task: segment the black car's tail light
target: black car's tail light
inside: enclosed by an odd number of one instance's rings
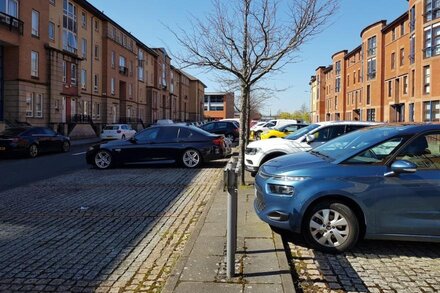
[[[216,138],[212,141],[215,145],[222,146],[224,142],[223,141],[223,137],[220,137]]]

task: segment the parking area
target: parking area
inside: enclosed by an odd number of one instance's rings
[[[432,243],[403,242],[391,241],[362,241],[350,252],[338,255],[324,253],[308,248],[297,235],[296,237],[284,237],[288,257],[292,267],[294,280],[297,292],[440,292],[440,244]]]
[[[217,190],[224,161],[217,161],[195,170],[162,167],[152,168],[125,168],[103,171],[88,169],[0,192],[0,291],[24,292],[28,291],[111,292],[126,291],[149,292],[160,289],[175,263],[205,206]]]

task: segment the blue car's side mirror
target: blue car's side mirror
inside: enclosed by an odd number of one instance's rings
[[[399,174],[408,173],[415,173],[417,170],[417,165],[409,161],[405,160],[398,160],[394,162],[393,162],[391,166],[391,172],[386,173],[385,175],[386,177]]]

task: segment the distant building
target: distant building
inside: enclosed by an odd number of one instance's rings
[[[408,0],[408,10],[389,24],[384,20],[378,21],[366,27],[360,32],[361,44],[357,47],[350,51],[343,50],[332,55],[332,64],[324,67],[318,67],[310,83],[312,97],[311,109],[313,121],[338,120],[356,120],[402,122],[440,122],[440,83],[436,82],[440,73],[440,12],[440,1],[422,0]]]
[[[216,93],[205,93],[204,100],[204,115],[205,119],[211,120],[215,120],[229,118],[234,118],[234,93],[222,93],[218,92]]]

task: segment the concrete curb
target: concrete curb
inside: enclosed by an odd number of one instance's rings
[[[172,293],[176,288],[178,284],[180,276],[191,253],[202,229],[205,223],[206,218],[213,204],[216,195],[222,193],[223,193],[222,180],[218,185],[216,189],[216,193],[212,195],[207,203],[205,208],[196,225],[180,257],[168,278],[161,292],[164,293]]]
[[[284,244],[283,244],[281,235],[273,231],[272,231],[274,243],[276,251],[277,258],[279,263],[280,270],[284,270],[291,271],[291,268],[287,260],[287,256],[285,250]],[[294,293],[296,292],[292,276],[288,276],[288,275],[283,274],[281,275],[282,285],[285,293]],[[283,252],[283,253],[279,251],[280,250],[284,251]]]

